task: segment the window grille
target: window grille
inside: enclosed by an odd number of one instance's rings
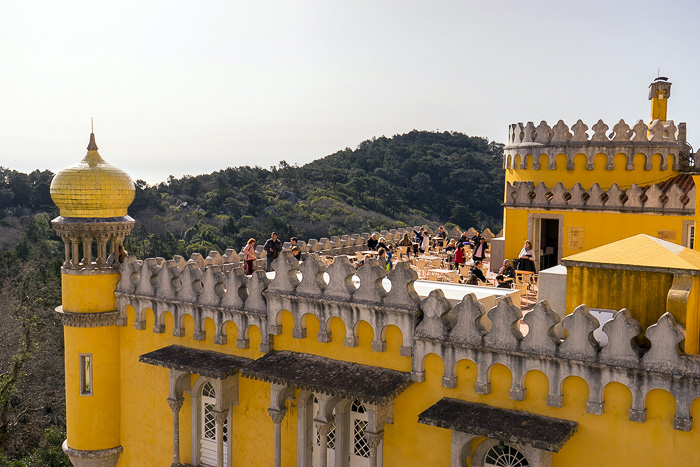
[[[365,413],[366,411],[365,407],[364,406],[360,401],[356,400],[352,402],[352,405],[351,410],[358,413]]]
[[[368,442],[364,435],[364,431],[367,424],[367,422],[359,419],[354,419],[354,428],[353,430],[354,434],[353,453],[357,456],[365,458],[370,458],[370,450]]]
[[[209,381],[207,381],[204,386],[202,390],[202,395],[206,397],[216,398],[216,393],[213,387]]]
[[[204,439],[215,441],[216,439],[216,426],[214,417],[213,412],[214,404],[204,403]]]
[[[500,444],[492,447],[486,454],[484,463],[485,467],[529,467],[530,465],[524,455],[516,449],[507,445]]]

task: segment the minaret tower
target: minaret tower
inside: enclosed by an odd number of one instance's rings
[[[120,438],[120,356],[118,314],[114,292],[120,277],[118,266],[124,238],[134,226],[134,220],[126,214],[135,194],[134,184],[129,175],[105,162],[99,155],[93,132],[90,136],[87,155],[77,164],[61,170],[52,180],[50,191],[53,200],[60,210],[60,216],[51,221],[54,228],[65,244],[65,259],[62,269],[62,306],[57,309],[63,321],[65,344],[65,373],[67,436],[63,449],[76,467],[89,466],[116,466],[122,450]]]

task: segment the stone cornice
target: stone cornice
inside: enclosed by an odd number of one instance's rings
[[[89,328],[111,326],[122,325],[122,320],[119,311],[84,313],[68,312],[63,310],[63,306],[59,306],[54,310],[60,317],[63,326],[85,328]]]

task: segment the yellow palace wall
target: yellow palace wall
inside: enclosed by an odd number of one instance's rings
[[[546,406],[549,382],[543,373],[533,370],[525,376],[526,398],[522,401],[513,401],[509,396],[512,381],[511,372],[504,366],[495,364],[491,371],[491,394],[482,396],[474,392],[477,370],[474,362],[463,360],[457,363],[458,386],[453,389],[442,388],[443,364],[438,356],[431,354],[425,359],[426,380],[422,383],[414,383],[394,401],[394,424],[385,426],[383,457],[385,466],[450,465],[450,431],[417,423],[417,415],[443,397],[450,397],[576,421],[580,424],[577,432],[553,458],[553,466],[589,465],[597,466],[624,465],[665,465],[673,458],[673,465],[696,465],[700,431],[696,426],[689,432],[674,430],[675,401],[671,394],[655,389],[646,397],[647,419],[644,424],[627,420],[632,398],[630,391],[621,384],[611,383],[604,390],[604,415],[587,414],[588,387],[584,379],[569,377],[563,383],[564,405],[560,409]],[[137,362],[139,355],[173,344],[255,358],[259,358],[260,331],[254,327],[250,329],[250,349],[238,349],[234,342],[223,346],[214,344],[215,327],[210,319],[205,323],[206,340],[193,341],[194,322],[189,316],[184,319],[185,337],[173,337],[173,316],[166,313],[164,334],[152,333],[154,319],[152,311],[147,314],[145,331],[134,329],[135,311],[129,306],[127,326],[119,328],[121,348],[121,443],[124,449],[119,466],[168,465],[172,459],[172,415],[166,400],[168,393],[168,370]],[[361,322],[358,327],[359,345],[354,348],[344,347],[345,326],[338,317],[331,321],[332,341],[320,344],[316,338],[319,327],[317,319],[309,314],[306,319],[307,338],[292,338],[293,320],[291,313],[284,311],[281,316],[282,334],[274,337],[275,348],[304,352],[365,364],[376,365],[408,372],[412,369],[410,358],[400,356],[401,332],[391,325],[386,328],[387,351],[378,354],[370,349],[374,331],[368,323]],[[273,424],[267,412],[270,400],[270,384],[239,377],[239,398],[232,410],[233,465],[266,466],[273,464]],[[288,403],[289,410],[282,424],[282,466],[296,466],[296,406]],[[180,416],[181,462],[190,461],[190,395],[186,393]],[[700,419],[700,403],[696,400],[690,410],[695,420]],[[236,336],[235,324],[228,323],[228,336]]]
[[[680,245],[682,240],[684,221],[694,221],[694,216],[648,214],[644,213],[626,213],[616,212],[530,209],[514,208],[504,208],[505,258],[517,258],[525,240],[529,240],[528,225],[528,218],[530,214],[549,216],[563,216],[562,258],[564,257],[642,233],[657,237],[660,231],[675,231],[675,237],[666,239]],[[570,227],[583,227],[583,240],[580,248],[570,248],[568,233]]]

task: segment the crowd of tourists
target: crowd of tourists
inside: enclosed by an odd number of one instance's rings
[[[444,226],[440,226],[434,235],[430,235],[424,227],[412,231],[412,236],[406,231],[398,242],[387,242],[384,237],[375,232],[367,239],[367,250],[374,252],[380,266],[390,271],[397,260],[401,260],[405,256],[409,261],[412,253],[415,257],[431,252],[440,254],[444,261],[445,267],[459,271],[465,283],[475,285],[488,282],[482,268],[489,249],[489,244],[477,229],[470,238],[466,231],[457,239],[449,239]],[[520,252],[516,264],[512,264],[509,259],[505,259],[495,278],[495,286],[501,288],[510,288],[515,279],[515,270],[535,272],[534,254],[531,243],[528,239]],[[265,256],[265,272],[272,272],[272,264],[282,250],[282,245],[276,232],[273,232],[263,245]],[[243,250],[245,274],[249,275],[253,273],[256,260],[256,239],[250,238]],[[289,242],[292,254],[299,261],[303,260],[297,237],[291,237]],[[353,262],[357,269],[364,265],[364,255]],[[468,265],[468,274],[462,273]]]

